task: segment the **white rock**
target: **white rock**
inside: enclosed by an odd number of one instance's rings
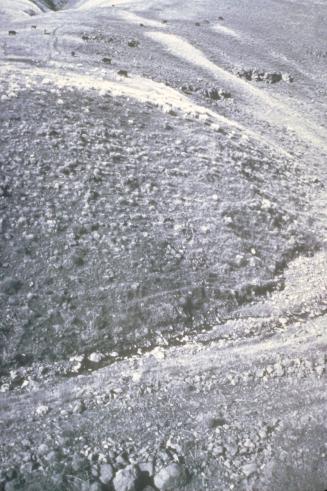
[[[315,370],[318,375],[318,376],[322,376],[324,372],[324,366],[319,366],[315,367]]]
[[[38,406],[36,410],[36,414],[39,416],[45,416],[49,411],[49,407],[45,405],[41,405],[39,406]]]
[[[132,381],[135,383],[141,382],[140,381],[142,377],[142,373],[144,373],[140,370],[135,370],[132,374]]]
[[[242,466],[242,471],[245,475],[247,477],[251,476],[253,474],[257,471],[257,464],[255,463],[250,463]]]
[[[157,347],[151,351],[151,355],[155,357],[156,359],[161,360],[165,358],[165,353],[163,348]]]
[[[88,358],[89,360],[90,361],[94,363],[98,363],[102,361],[103,357],[103,354],[98,352],[93,352],[95,353],[91,353]]]
[[[278,377],[282,377],[284,375],[284,371],[283,367],[280,363],[276,363],[278,364],[275,364],[275,375]]]
[[[138,467],[131,465],[123,469],[118,471],[113,481],[114,491],[136,491],[136,484],[139,474]]]

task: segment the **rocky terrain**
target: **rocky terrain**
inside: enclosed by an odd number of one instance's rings
[[[85,0],[54,1],[0,0],[0,426],[0,490],[61,491],[221,491],[325,491],[327,487],[326,370],[327,282],[326,160],[327,152],[325,47],[323,41],[327,8],[322,1],[248,0],[218,2]]]

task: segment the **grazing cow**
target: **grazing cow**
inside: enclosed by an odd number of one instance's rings
[[[16,35],[17,34],[16,31],[12,30],[9,30],[8,33],[10,35]]]

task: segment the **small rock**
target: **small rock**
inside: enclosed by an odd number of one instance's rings
[[[53,464],[59,460],[59,454],[58,452],[53,450],[47,454],[45,458],[49,463]]]
[[[71,357],[69,361],[72,362],[71,371],[71,372],[75,373],[79,373],[83,368],[84,359],[84,355],[79,355]]]
[[[320,366],[322,365],[315,367],[315,370],[318,375],[318,376],[322,376],[324,372],[324,366]]]
[[[49,407],[45,405],[41,405],[39,406],[38,406],[36,410],[36,414],[39,416],[45,416],[49,411]]]
[[[128,46],[134,48],[138,47],[139,45],[139,41],[137,40],[129,40],[128,42]]]
[[[275,367],[275,375],[278,377],[282,377],[284,374],[284,369],[283,367],[280,363],[276,363],[274,369]]]
[[[187,83],[183,84],[180,88],[183,92],[189,95],[193,93],[194,91],[194,87],[191,85]]]
[[[88,358],[92,363],[97,363],[101,362],[103,358],[103,354],[98,352],[93,352],[95,353],[91,353]]]
[[[92,491],[102,491],[102,486],[99,482],[95,482],[91,484],[89,490]]]
[[[112,465],[110,464],[102,464],[100,467],[100,480],[103,484],[107,484],[113,479],[114,475],[114,470]]]
[[[46,444],[43,444],[39,445],[39,446],[37,451],[39,455],[45,455],[49,453],[49,449],[47,445]]]
[[[125,455],[120,454],[122,455],[118,455],[116,459],[116,464],[117,464],[124,467],[128,465],[129,463]]]
[[[72,412],[76,414],[80,414],[85,411],[86,408],[84,402],[82,401],[78,401],[73,405]]]
[[[138,464],[138,466],[140,470],[142,473],[146,473],[151,477],[155,476],[154,475],[154,462],[152,461],[148,462],[143,462]]]
[[[87,458],[76,453],[73,456],[71,465],[73,470],[76,472],[84,470],[89,467],[89,462]]]
[[[181,465],[176,463],[172,463],[162,469],[155,475],[154,479],[154,483],[157,488],[161,491],[173,491],[183,486],[187,483],[187,473],[185,468]]]
[[[139,470],[135,465],[131,465],[123,469],[118,471],[113,481],[114,491],[136,491],[136,486],[139,475]]]
[[[212,451],[213,455],[215,456],[219,456],[224,454],[224,447],[219,445],[215,447],[214,447]]]
[[[18,280],[13,278],[6,278],[6,279],[2,281],[0,287],[0,291],[4,293],[9,296],[15,294],[21,289],[22,285],[21,281]]]
[[[273,84],[281,81],[282,80],[282,76],[281,73],[270,73],[266,72],[263,77],[263,81],[264,80],[269,83]]]
[[[255,473],[257,471],[257,467],[256,463],[250,463],[242,466],[242,470],[246,477],[248,477]]]
[[[158,346],[156,347],[149,353],[153,356],[158,360],[161,360],[165,358],[165,352],[163,348]]]
[[[4,491],[16,491],[18,488],[18,483],[14,480],[15,481],[10,481],[5,483],[4,487]]]
[[[282,80],[288,83],[292,83],[294,80],[294,78],[288,73],[282,73]]]
[[[212,429],[227,424],[226,420],[224,418],[220,417],[210,416],[210,415],[205,418],[205,423],[208,428]]]
[[[220,98],[218,91],[216,88],[209,88],[204,91],[204,95],[209,98],[213,100],[219,100]]]

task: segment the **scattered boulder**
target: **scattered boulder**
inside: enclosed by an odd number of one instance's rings
[[[228,423],[226,421],[223,417],[219,417],[211,415],[207,415],[204,420],[206,427],[210,429],[213,429],[224,425]]]
[[[231,93],[223,90],[224,89],[218,89],[215,87],[210,87],[203,90],[203,95],[206,97],[216,101],[219,100],[231,98]]]
[[[111,64],[112,61],[111,58],[105,57],[103,59],[102,57],[102,62],[107,64]]]
[[[253,69],[241,69],[236,72],[237,76],[243,79],[250,81],[262,82],[263,81],[267,83],[272,84],[277,83],[281,81],[292,82],[293,78],[287,73],[282,74],[281,72],[273,72],[263,71],[255,68]]]
[[[192,85],[188,83],[184,83],[180,88],[184,93],[190,95],[195,92],[195,93],[199,93],[203,95],[204,97],[209,98],[215,101],[227,99],[232,97],[231,93],[220,88],[212,87],[207,87],[203,88],[199,87],[195,87]]]
[[[294,79],[289,73],[282,73],[282,79],[284,82],[291,83],[295,80]]]
[[[187,472],[184,466],[176,463],[172,463],[167,466],[163,468],[155,475],[154,479],[154,483],[157,488],[161,491],[173,491],[184,486],[187,482],[188,478]]]
[[[271,84],[279,82],[282,80],[282,74],[278,72],[274,72],[270,73],[269,72],[265,72],[263,78],[263,80],[267,82],[267,83],[271,83]]]
[[[127,70],[119,70],[118,73],[118,75],[125,77],[128,77],[128,73]]]
[[[139,46],[139,41],[134,39],[132,39],[128,41],[128,46],[132,48],[140,47]]]
[[[190,84],[186,83],[184,84],[180,87],[180,91],[181,90],[185,93],[189,95],[193,93],[195,90],[193,86]]]
[[[252,80],[253,70],[249,70],[241,69],[236,72],[237,76],[240,78],[250,81]]]
[[[118,471],[113,481],[113,486],[115,491],[136,491],[137,487],[137,481],[139,477],[139,471],[138,466],[130,465],[125,468]]]

